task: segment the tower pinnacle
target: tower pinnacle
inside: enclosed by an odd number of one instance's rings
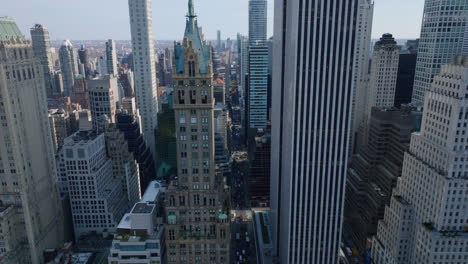
[[[193,0],[189,0],[188,3],[188,12],[187,17],[192,18],[196,17],[196,15],[194,9]]]

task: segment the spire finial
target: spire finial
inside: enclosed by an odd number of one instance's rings
[[[196,15],[194,9],[193,0],[189,0],[188,3],[188,13],[187,17],[191,18],[196,17]]]

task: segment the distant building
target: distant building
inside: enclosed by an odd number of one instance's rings
[[[141,200],[134,205],[129,213],[125,214],[118,225],[115,233],[114,238],[108,259],[108,264],[117,264],[166,263],[165,232],[162,217],[162,197],[165,188],[157,181],[152,181],[146,190]]]
[[[66,138],[75,132],[76,132],[75,127],[72,123],[77,121],[74,119],[74,115],[71,115],[66,111],[62,109],[53,109],[49,111],[49,120],[51,127],[52,135],[55,151],[59,150],[63,145]]]
[[[369,118],[373,107],[377,107],[390,108],[394,106],[395,96],[395,91],[397,83],[398,70],[400,51],[400,47],[399,47],[391,34],[384,34],[376,43],[373,50],[371,70],[370,77],[369,94],[367,102],[367,109],[366,113],[367,119]]]
[[[50,124],[48,119],[47,98],[44,76],[41,74],[43,66],[39,58],[35,57],[31,42],[24,37],[13,19],[0,16],[0,178],[2,183],[0,187],[0,254],[0,263],[25,263],[38,264],[43,263],[43,251],[48,248],[57,248],[64,242],[64,223],[61,202],[56,181],[56,165]]]
[[[106,74],[117,76],[118,72],[117,61],[117,55],[116,50],[115,41],[111,39],[109,39],[106,43],[106,60],[107,72]]]
[[[36,24],[30,31],[34,55],[39,58],[41,63],[43,67],[44,79],[48,98],[52,97],[54,93],[53,78],[53,66],[51,49],[49,32],[47,28],[40,24]]]
[[[249,178],[250,194],[250,198],[253,207],[268,207],[270,203],[270,186],[269,188],[271,169],[271,135],[267,133],[260,136],[255,137],[255,141],[252,147],[253,147],[252,153],[250,159],[250,174]]]
[[[270,59],[268,45],[265,43],[251,43],[249,50],[249,70],[248,93],[248,103],[247,107],[248,121],[248,128],[258,130],[267,128],[269,118],[268,115],[268,101],[269,79],[269,61]]]
[[[69,96],[71,95],[74,84],[75,75],[79,74],[78,73],[78,66],[77,55],[76,51],[73,46],[69,40],[65,40],[60,48],[59,53],[60,62],[63,81],[64,91],[64,96]]]
[[[80,131],[67,138],[59,156],[67,178],[60,178],[62,186],[66,186],[69,195],[73,220],[74,231],[76,239],[83,235],[93,232],[101,233],[106,232],[113,232],[127,207],[128,203],[127,196],[122,192],[121,181],[114,181],[112,166],[112,161],[107,157],[106,150],[105,138],[104,134],[98,135],[93,131]]]
[[[71,96],[71,102],[74,103],[78,104],[83,108],[88,110],[90,106],[89,102],[88,85],[88,81],[86,80],[84,75],[79,74],[75,76],[73,90]]]
[[[258,42],[265,42],[267,38],[267,0],[249,0],[249,41],[250,45],[254,45]]]
[[[214,81],[213,86],[214,92],[215,104],[221,103],[219,104],[225,104],[225,92],[226,88],[225,83],[221,78],[218,78]]]
[[[118,101],[118,89],[117,78],[112,75],[106,75],[101,77],[91,79],[87,81],[88,85],[88,91],[89,95],[90,107],[92,117],[93,127],[97,129],[97,124],[100,117],[104,115],[111,120],[112,123],[115,123],[115,118]]]

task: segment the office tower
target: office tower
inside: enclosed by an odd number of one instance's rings
[[[96,130],[100,117],[106,115],[111,121],[111,123],[115,123],[115,117],[118,101],[118,89],[117,78],[112,75],[105,75],[105,76],[94,78],[87,81],[89,100],[93,126]]]
[[[301,1],[302,6],[293,1],[284,2],[279,0],[275,2],[275,36],[273,64],[272,129],[271,219],[275,244],[275,251],[281,263],[299,263],[320,264],[337,263],[340,241],[350,133],[352,129],[352,95],[354,48],[356,27],[355,22],[360,0],[346,1],[331,0]]]
[[[411,102],[412,95],[414,82],[416,65],[417,57],[417,49],[413,48],[407,44],[408,49],[400,54],[398,70],[397,82],[395,92],[395,106],[399,107],[403,104],[407,104]]]
[[[117,64],[117,55],[116,50],[115,41],[111,39],[109,39],[106,43],[106,58],[107,70],[107,74],[117,76],[118,71]]]
[[[104,132],[107,154],[112,161],[113,180],[119,180],[123,195],[126,195],[129,205],[131,205],[140,200],[141,196],[140,179],[138,165],[133,154],[129,150],[127,141],[125,138],[124,133],[117,129],[116,125],[108,119],[99,118],[101,119],[98,125],[100,131]]]
[[[113,179],[112,161],[108,157],[106,153],[106,147],[105,136],[102,134],[98,135],[95,131],[89,131],[80,131],[65,139],[65,143],[59,156],[61,160],[62,168],[66,175],[66,182],[62,181],[62,185],[67,187],[69,195],[73,220],[74,233],[77,240],[83,235],[89,234],[94,232],[100,234],[104,232],[110,232],[114,231],[119,221],[127,208],[128,203],[126,195],[122,193],[121,182]]]
[[[86,80],[84,75],[79,74],[75,76],[75,79],[73,89],[71,96],[71,102],[74,103],[78,104],[84,109],[89,109],[89,104],[88,85],[88,81]]]
[[[433,80],[432,89],[426,93],[421,131],[412,135],[409,151],[405,152],[402,175],[396,187],[393,191],[390,206],[386,207],[384,220],[379,221],[377,235],[373,238],[372,249],[372,257],[375,264],[396,263],[429,264],[466,262],[468,255],[466,248],[468,244],[468,237],[466,233],[467,205],[466,194],[468,190],[468,170],[466,166],[466,151],[468,147],[466,139],[468,114],[467,110],[468,100],[468,58],[457,57],[451,64],[442,66],[441,71]]]
[[[248,80],[247,82],[248,66],[249,53],[248,49],[249,41],[247,37],[245,36],[241,36],[240,45],[241,43],[240,52],[241,61],[240,68],[240,85],[241,83],[240,97],[243,97],[247,88]]]
[[[134,82],[134,77],[133,73],[129,68],[128,70],[124,70],[120,72],[119,73],[119,81],[123,88],[124,93],[124,97],[131,98],[129,97],[134,97],[134,88],[133,90]]]
[[[141,133],[138,116],[137,116],[135,111],[122,110],[117,112],[116,121],[117,128],[124,133],[125,138],[128,143],[128,148],[133,154],[138,163],[140,172],[140,184],[141,192],[144,192],[150,182],[155,179],[156,173],[154,161],[152,154],[150,150],[147,146]],[[124,109],[127,109],[128,104],[124,101],[123,105]]]
[[[52,135],[55,151],[59,150],[63,146],[65,138],[66,138],[73,133],[77,131],[72,126],[73,119],[68,112],[62,109],[50,109],[49,112],[49,120],[51,127]]]
[[[175,44],[174,94],[174,106],[176,121],[178,169],[177,176],[173,177],[166,193],[165,209],[167,216],[166,246],[168,254],[168,263],[181,263],[192,261],[203,263],[229,263],[230,249],[229,191],[225,189],[222,176],[215,173],[214,147],[213,106],[214,102],[212,84],[213,71],[212,64],[211,48],[203,39],[200,33],[193,5],[193,0],[189,0],[189,9],[186,21],[186,28],[183,42]]]
[[[419,44],[412,103],[422,105],[424,104],[424,93],[430,89],[433,78],[439,73],[442,65],[449,63],[453,56],[462,54],[463,50],[464,41],[468,41],[468,26],[467,22],[468,12],[468,1],[425,0],[425,4]]]
[[[249,0],[249,41],[250,45],[255,45],[258,41],[262,42],[267,40],[267,0]]]
[[[378,220],[383,219],[384,207],[389,204],[392,190],[401,174],[404,154],[409,148],[411,133],[420,129],[421,112],[409,107],[402,107],[401,111],[395,108],[373,108],[369,119],[367,137],[367,145],[359,146],[353,157],[351,165],[348,171],[346,196],[345,217],[345,231],[351,238],[355,246],[361,253],[367,249],[367,243],[376,233]]]
[[[169,71],[172,73],[173,61],[173,54],[172,50],[171,50],[168,48],[165,49],[166,65],[167,63],[166,67],[168,70]]]
[[[400,48],[391,34],[384,34],[376,43],[373,50],[372,60],[369,89],[368,93],[369,95],[367,103],[367,113],[366,111],[367,120],[370,115],[373,107],[378,107],[389,108],[394,106],[396,84],[397,80],[399,60]]]
[[[216,104],[214,108],[214,122],[215,144],[215,157],[216,171],[225,177],[229,177],[230,169],[230,155],[230,132],[231,122],[229,116],[229,112],[227,108],[224,104]]]
[[[219,29],[217,32],[217,45],[216,47],[218,52],[221,52],[222,50],[221,36],[221,32]]]
[[[366,106],[369,90],[369,80],[370,76],[369,71],[371,40],[372,26],[373,22],[374,4],[372,0],[361,0],[359,3],[359,7],[358,11],[355,49],[354,72],[355,76],[353,78],[354,82],[353,111],[353,133],[351,139],[352,149],[355,149],[356,140],[355,139],[360,130],[365,129],[364,124],[366,113]]]
[[[113,264],[129,264],[152,263],[166,263],[166,258],[164,240],[164,226],[162,222],[162,199],[165,188],[158,181],[152,181],[146,190],[140,202],[135,203],[130,212],[125,214],[118,225],[112,243],[108,259],[108,263]]]
[[[60,48],[59,53],[60,62],[63,81],[64,87],[64,96],[70,96],[73,88],[75,75],[78,74],[78,66],[77,55],[75,50],[69,40],[65,40]]]
[[[136,101],[141,118],[141,124],[144,137],[147,145],[153,154],[155,153],[154,130],[157,125],[158,100],[157,95],[157,90],[154,47],[153,37],[152,0],[129,0],[130,19],[132,42],[134,69]]]
[[[96,70],[98,73],[98,74],[102,76],[107,75],[107,61],[105,57],[103,56],[99,56],[101,57],[97,58],[96,65]]]
[[[88,131],[93,129],[93,127],[91,115],[90,111],[86,109],[82,110],[81,109],[78,113],[79,118],[78,119],[78,130],[81,131]]]
[[[268,72],[269,68],[269,61],[270,59],[268,46],[264,43],[257,42],[250,45],[249,48],[249,64],[248,62],[249,70],[248,101],[247,109],[248,117],[248,128],[257,130],[266,129],[268,124],[268,102],[269,76]]]
[[[91,69],[89,63],[90,63],[88,55],[88,52],[85,46],[86,45],[81,45],[80,49],[78,50],[78,54],[79,62],[84,65],[85,69],[85,77],[88,78],[91,74]]]
[[[255,149],[248,153],[252,153],[252,157],[248,159],[250,159],[250,174],[249,178],[250,194],[250,199],[253,207],[269,207],[270,201],[270,189],[269,187],[271,171],[271,134],[263,134],[255,137],[255,143],[251,146]]]
[[[51,131],[48,116],[45,81],[41,71],[43,66],[38,58],[34,57],[32,44],[21,33],[14,20],[4,17],[0,17],[0,122],[2,126],[0,130],[0,178],[2,182],[0,189],[1,208],[0,213],[0,221],[8,225],[2,225],[2,230],[8,226],[12,228],[0,236],[0,258],[7,263],[27,263],[38,264],[43,262],[43,251],[48,248],[57,248],[63,243],[63,214],[57,186],[55,181],[56,167]]]
[[[214,82],[213,87],[214,92],[215,104],[225,104],[225,90],[226,88],[225,83],[221,78],[217,78]]]
[[[53,68],[52,57],[50,43],[50,39],[48,29],[40,24],[36,24],[30,31],[34,55],[39,58],[41,63],[43,67],[43,71],[47,96],[49,99],[53,94],[53,74],[52,76]]]
[[[63,76],[61,72],[62,71],[57,71],[53,73],[53,95],[56,96],[60,97],[63,96],[64,90]]]

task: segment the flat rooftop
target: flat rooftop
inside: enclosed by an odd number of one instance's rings
[[[140,202],[140,203],[135,204],[131,212],[131,214],[150,214],[154,210],[155,206],[150,204]]]
[[[145,192],[142,197],[141,202],[155,202],[161,191],[165,189],[159,181],[152,181],[150,183],[145,191]]]

